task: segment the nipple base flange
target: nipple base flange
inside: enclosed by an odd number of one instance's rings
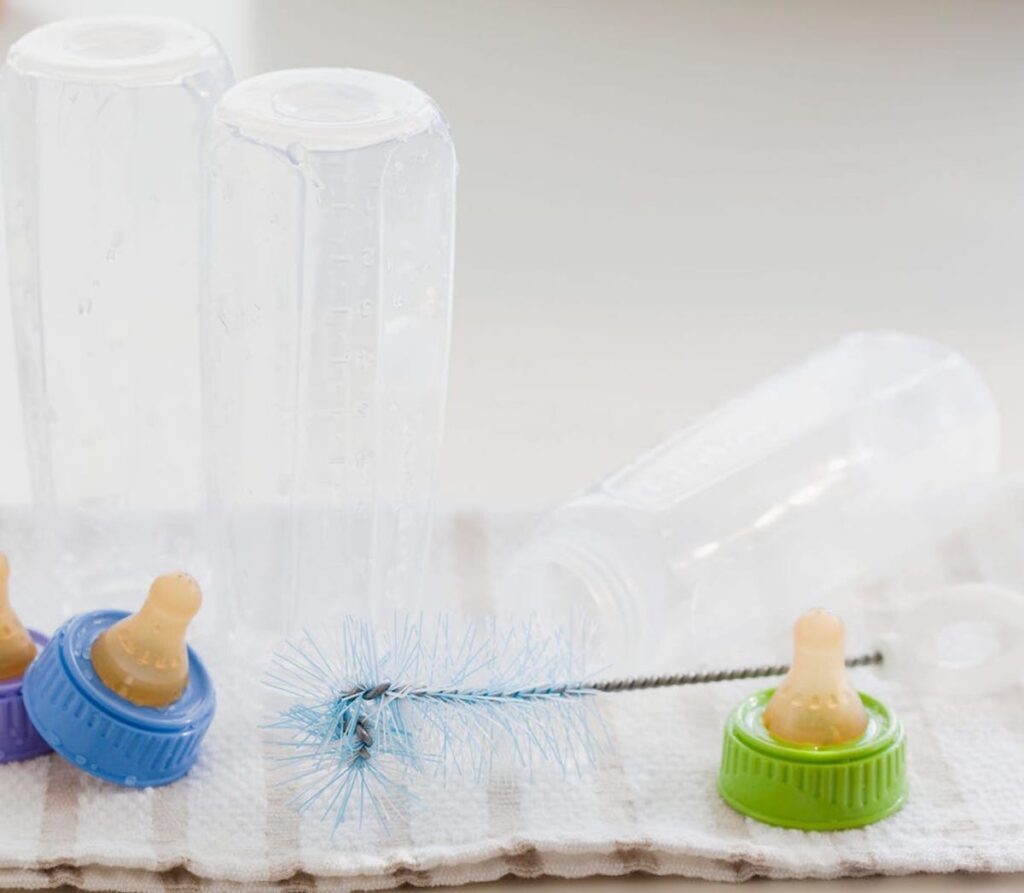
[[[29,716],[41,736],[61,756],[80,769],[99,778],[127,787],[153,787],[168,784],[184,776],[193,767],[215,711],[215,694],[208,674],[198,656],[189,648],[189,683],[180,699],[165,708],[138,707],[108,690],[97,676],[90,659],[93,643],[100,634],[129,614],[119,611],[97,611],[75,617],[64,624],[25,674],[24,699]]]
[[[28,760],[51,752],[51,748],[36,730],[29,718],[23,699],[23,675],[16,678],[0,681],[0,764]],[[28,630],[41,652],[49,641],[47,637],[33,630]]]
[[[767,824],[806,830],[836,830],[861,827],[881,820],[897,812],[906,800],[908,789],[905,762],[906,742],[901,722],[880,702],[861,692],[860,697],[868,713],[868,727],[859,739],[845,744],[821,746],[786,744],[772,737],[763,724],[763,712],[775,689],[766,690],[747,698],[733,711],[726,723],[718,789],[725,802],[741,813]]]

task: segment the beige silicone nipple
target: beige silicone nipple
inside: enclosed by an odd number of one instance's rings
[[[9,564],[6,556],[0,553],[0,681],[16,678],[22,675],[35,658],[37,651],[37,646],[10,606],[8,589],[9,573]]]
[[[764,725],[773,736],[785,742],[809,745],[831,745],[851,742],[863,735],[867,726],[867,713],[859,696],[847,680],[844,659],[844,626],[838,618],[824,610],[817,609],[805,613],[796,623],[794,629],[794,657],[791,669],[768,703],[763,715]]]
[[[188,684],[189,662],[185,636],[189,623],[198,612],[202,599],[200,588],[194,579],[185,573],[173,573],[158,577],[151,586],[147,599],[139,612],[115,624],[97,638],[91,653],[92,663],[99,677],[106,687],[137,706],[166,707],[180,698]]]

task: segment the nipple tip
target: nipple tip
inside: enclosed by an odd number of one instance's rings
[[[796,647],[807,646],[830,651],[836,649],[841,650],[845,639],[845,628],[841,619],[827,610],[820,608],[816,608],[808,611],[799,617],[794,626],[794,640]]]
[[[202,593],[197,581],[189,574],[182,572],[174,572],[158,576],[151,585],[147,599],[147,606],[151,605],[190,621],[199,612],[202,602]]]

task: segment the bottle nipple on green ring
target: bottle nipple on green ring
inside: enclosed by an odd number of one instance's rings
[[[732,713],[726,723],[718,786],[722,798],[737,811],[766,824],[809,830],[835,830],[858,827],[883,819],[901,808],[907,796],[906,747],[902,725],[885,705],[868,695],[856,692],[847,679],[843,650],[845,634],[842,621],[827,612],[815,609],[802,616],[794,627],[794,659],[790,671],[777,689],[767,689],[745,699]]]
[[[769,701],[763,716],[765,726],[776,739],[793,744],[822,746],[848,743],[861,737],[867,728],[868,720],[866,709],[848,680],[844,659],[845,631],[842,620],[826,611],[817,609],[809,611],[799,618],[794,628],[794,655],[792,667]]]

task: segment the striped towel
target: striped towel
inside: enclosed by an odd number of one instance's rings
[[[1024,871],[1024,773],[1018,764],[1024,749],[1024,692],[963,702],[917,698],[863,670],[856,670],[855,682],[886,699],[902,716],[909,736],[912,798],[900,815],[867,829],[830,834],[810,834],[767,827],[739,816],[722,803],[714,790],[722,725],[729,710],[758,684],[742,683],[603,696],[601,709],[612,740],[595,765],[572,777],[541,767],[530,773],[499,770],[485,783],[425,780],[416,805],[385,833],[372,823],[344,827],[335,835],[314,815],[297,816],[287,805],[288,794],[266,770],[265,745],[257,727],[264,717],[263,693],[252,673],[213,664],[221,709],[198,766],[183,782],[160,790],[121,790],[83,775],[55,757],[0,768],[0,887],[36,889],[68,885],[86,890],[127,891],[354,890],[492,880],[507,875],[576,877],[644,872],[736,881],[758,876],[831,878],[882,873]],[[440,579],[464,606],[478,606],[506,552],[523,530],[523,521],[462,514],[442,526],[438,546]],[[916,577],[936,582],[984,576],[991,557],[978,558],[967,538],[933,555]],[[881,580],[863,596],[885,609],[898,582]]]

